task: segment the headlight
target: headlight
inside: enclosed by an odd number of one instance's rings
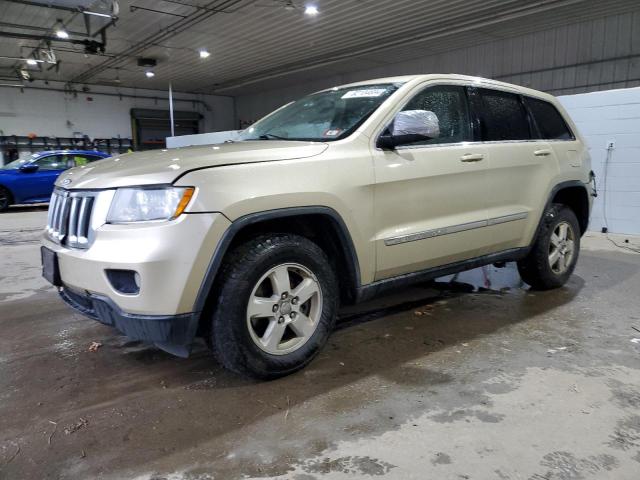
[[[188,187],[156,186],[158,187],[134,188],[121,188],[117,189],[107,216],[107,222],[112,224],[166,220],[171,220],[179,216],[187,206],[194,192],[194,187]]]

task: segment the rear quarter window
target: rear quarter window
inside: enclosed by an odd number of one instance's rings
[[[544,139],[559,140],[573,140],[575,137],[559,112],[551,103],[541,100],[529,97],[525,97],[525,101],[532,115],[540,133],[540,137]]]

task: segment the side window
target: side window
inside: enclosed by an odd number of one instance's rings
[[[565,140],[574,140],[574,136],[561,115],[553,105],[545,101],[529,97],[525,97],[525,101],[534,118],[542,139]]]
[[[433,112],[438,118],[440,134],[438,138],[417,142],[411,145],[424,145],[454,143],[471,140],[470,118],[464,88],[457,86],[432,86],[417,94],[404,108],[403,111],[416,110],[424,110]]]
[[[95,161],[102,158],[95,156],[91,155],[75,154],[71,156],[69,156],[71,160],[69,164],[70,167],[87,165],[90,161],[91,162]]]
[[[474,103],[480,121],[482,141],[527,140],[531,138],[529,123],[526,112],[520,100],[519,96],[511,93],[487,89],[478,89],[476,99]]]
[[[61,155],[51,155],[44,157],[37,160],[33,163],[38,164],[39,170],[43,171],[52,170],[63,170],[67,168],[65,156]]]

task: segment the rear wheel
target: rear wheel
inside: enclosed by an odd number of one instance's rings
[[[575,214],[569,207],[559,204],[555,204],[546,212],[537,238],[528,256],[517,264],[522,279],[534,289],[545,290],[559,287],[565,284],[573,272],[578,258],[580,246],[580,228]]]
[[[12,201],[12,197],[10,192],[4,187],[0,187],[0,212],[7,210],[10,205],[11,205]]]
[[[338,295],[336,278],[325,252],[313,242],[301,236],[284,234],[272,234],[258,237],[236,248],[227,259],[223,268],[216,307],[213,316],[208,340],[216,357],[226,368],[241,374],[263,379],[272,379],[292,373],[308,364],[326,342],[335,323]]]

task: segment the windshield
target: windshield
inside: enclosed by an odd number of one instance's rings
[[[3,169],[13,169],[11,170],[19,169],[23,165],[32,161],[38,158],[38,154],[34,154],[24,153],[17,159],[1,167]]]
[[[240,138],[241,141],[252,140],[268,140],[333,141],[344,138],[354,131],[394,92],[399,88],[399,84],[374,84],[341,88],[337,87],[333,89],[313,94],[291,103],[272,113],[244,131]]]

